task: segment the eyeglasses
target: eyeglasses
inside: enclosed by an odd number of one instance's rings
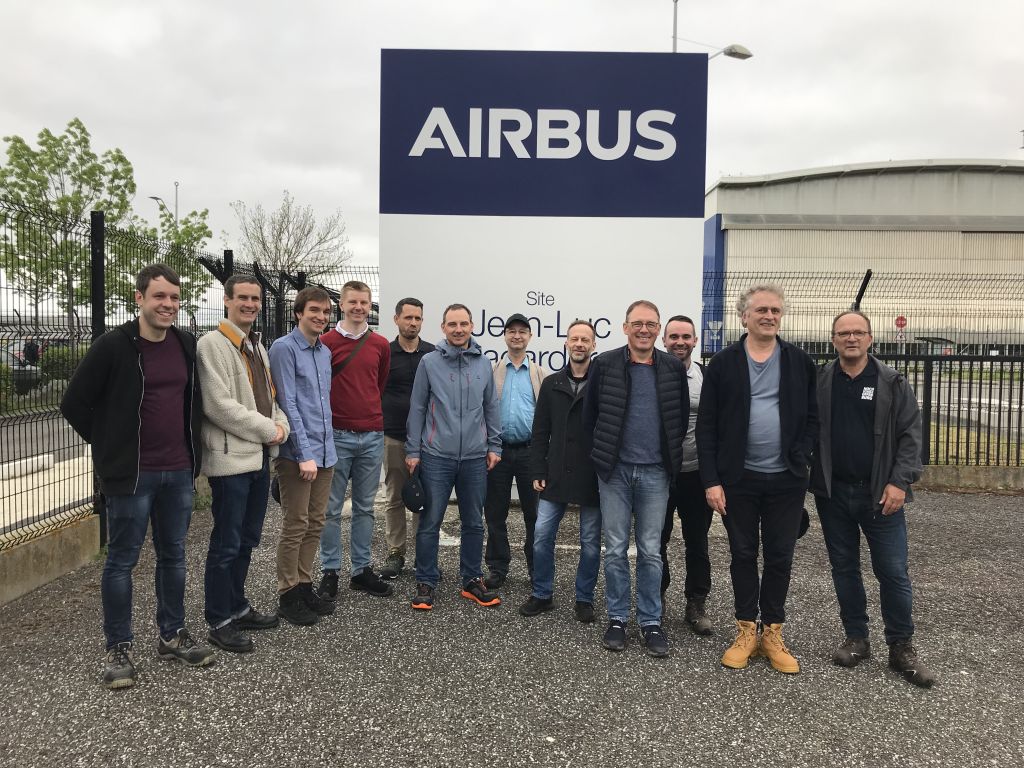
[[[856,340],[860,340],[871,334],[867,331],[861,330],[854,330],[852,331],[844,331],[834,332],[832,336],[843,340],[852,338]]]
[[[654,321],[633,321],[628,324],[635,331],[639,331],[645,329],[645,328],[650,331],[657,331],[660,327],[660,322]]]

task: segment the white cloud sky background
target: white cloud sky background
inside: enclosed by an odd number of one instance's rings
[[[91,132],[96,151],[119,146],[135,166],[137,213],[155,222],[157,194],[172,204],[175,180],[180,181],[180,211],[209,208],[214,236],[207,248],[238,247],[232,200],[276,208],[285,187],[322,216],[342,208],[357,263],[377,262],[379,61],[381,48],[429,48],[618,51],[671,51],[672,0],[456,0],[240,2],[93,0],[5,0],[0,9],[0,135],[18,134],[31,141],[43,126],[58,134],[72,117],[80,117]],[[1001,158],[1024,160],[1021,131],[1024,127],[1024,4],[1021,0],[813,2],[809,0],[679,0],[679,36],[722,46],[741,42],[755,54],[745,63],[718,56],[710,65],[707,185],[722,175],[757,174],[835,164],[894,159]],[[679,51],[708,51],[680,40]]]

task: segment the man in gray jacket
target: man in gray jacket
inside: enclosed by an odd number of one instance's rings
[[[810,490],[814,494],[829,557],[846,638],[832,657],[837,666],[852,667],[870,656],[865,592],[860,569],[859,547],[861,530],[867,540],[874,572],[879,581],[882,616],[889,653],[889,666],[912,684],[926,688],[932,686],[935,677],[918,659],[913,647],[912,590],[907,566],[908,552],[904,502],[912,500],[911,484],[921,477],[921,416],[914,393],[905,377],[867,353],[872,341],[870,320],[857,310],[839,314],[833,322],[832,341],[839,358],[823,368],[818,377],[817,396],[820,407],[820,436],[812,467]]]
[[[462,596],[486,607],[500,605],[499,596],[485,587],[482,577],[483,522],[482,514],[487,484],[487,472],[497,466],[501,456],[500,412],[490,363],[472,337],[473,324],[470,310],[463,304],[452,304],[444,311],[442,325],[445,339],[421,359],[414,381],[407,424],[406,463],[411,474],[418,474],[426,493],[426,507],[422,514],[416,536],[416,590],[411,607],[421,610],[432,610],[435,590],[440,577],[438,566],[439,531],[452,490],[456,491],[461,522],[460,577],[463,585]]]

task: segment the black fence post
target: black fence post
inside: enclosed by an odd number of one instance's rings
[[[92,341],[94,342],[105,333],[105,318],[106,314],[105,295],[105,215],[103,211],[92,211],[90,215],[90,230],[91,264],[90,272]],[[94,511],[99,517],[99,542],[101,547],[105,546],[108,540],[107,521],[107,512],[104,499],[99,486],[98,477],[94,471]]]
[[[921,460],[923,465],[928,465],[930,461],[930,451],[933,440],[933,434],[937,435],[937,428],[933,430],[932,421],[933,361],[930,357],[924,360],[922,403],[922,421],[923,435]]]

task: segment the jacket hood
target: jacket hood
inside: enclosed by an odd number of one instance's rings
[[[435,350],[439,352],[442,357],[454,359],[463,354],[479,356],[483,354],[482,349],[478,343],[471,338],[467,349],[455,347],[448,343],[447,339],[440,340],[435,346]]]

